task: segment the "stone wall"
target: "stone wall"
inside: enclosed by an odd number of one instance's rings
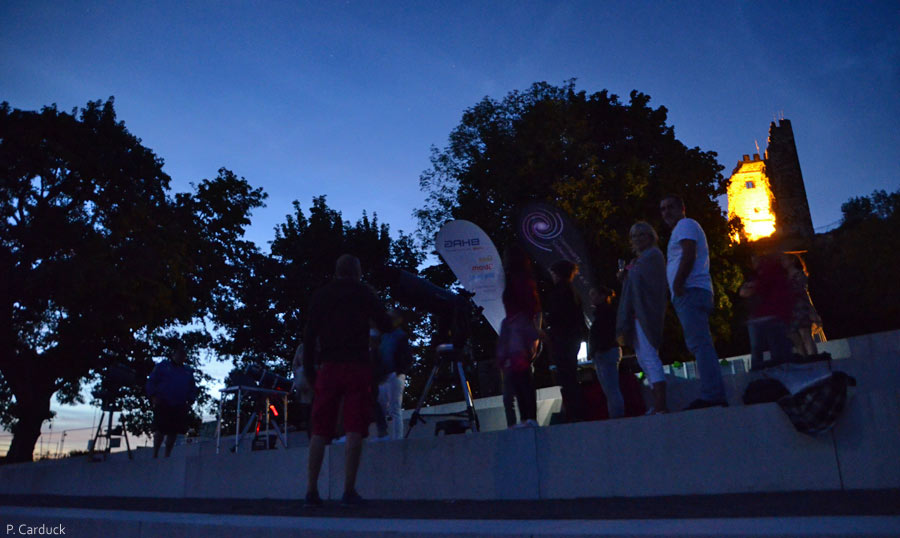
[[[765,154],[766,167],[775,201],[774,208],[776,219],[776,234],[792,249],[807,249],[814,234],[804,181],[801,170],[792,127],[790,120],[782,119],[778,123],[772,122],[770,125],[767,148]]]
[[[511,430],[503,429],[502,403],[496,398],[475,402],[486,429],[499,428],[477,434],[434,437],[428,427],[419,426],[412,439],[366,443],[358,488],[365,497],[387,499],[537,499],[624,496],[681,495],[777,491],[900,488],[900,330],[833,342],[829,344],[839,356],[832,365],[855,376],[860,383],[833,431],[814,437],[797,433],[776,404],[742,405],[660,415]],[[215,450],[214,443],[176,447],[171,458],[154,460],[143,450],[133,462],[118,453],[107,462],[91,463],[82,458],[0,466],[0,494],[201,498],[302,499],[306,480],[307,448],[292,434],[289,448],[258,452]],[[328,447],[319,489],[325,498],[340,498],[343,486],[344,446],[337,444]],[[539,418],[544,422],[559,405],[558,388],[540,390]],[[687,399],[697,391],[696,380],[688,379],[672,385],[674,398]],[[749,375],[741,373],[725,377],[735,402]]]

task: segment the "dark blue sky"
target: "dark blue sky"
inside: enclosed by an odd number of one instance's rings
[[[417,176],[428,166],[429,146],[443,146],[464,110],[486,95],[498,98],[539,80],[556,84],[577,77],[579,89],[592,92],[607,88],[625,98],[633,88],[651,95],[653,106],[665,105],[679,140],[717,153],[728,174],[743,154],[755,152],[754,140],[764,149],[769,122],[778,114],[792,120],[816,228],[840,219],[840,205],[850,197],[900,187],[900,138],[896,124],[900,118],[900,13],[898,2],[541,2],[519,1],[463,2],[49,2],[7,0],[0,5],[0,98],[17,108],[34,109],[56,102],[63,110],[114,94],[120,119],[163,159],[178,191],[226,166],[269,193],[268,207],[256,212],[250,238],[264,246],[297,198],[306,209],[314,195],[327,194],[329,205],[354,221],[365,208],[396,229],[414,230],[411,213],[423,199]]]

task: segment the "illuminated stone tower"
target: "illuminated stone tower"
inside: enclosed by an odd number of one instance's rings
[[[768,237],[772,237],[782,243],[785,248],[806,250],[814,235],[808,202],[790,120],[782,119],[778,123],[772,122],[769,129],[768,144],[763,160],[756,153],[751,160],[746,154],[734,170],[728,185],[728,207],[729,219],[736,216],[741,219],[748,240],[753,241]]]
[[[729,220],[734,217],[739,217],[744,227],[744,231],[748,240],[753,241],[774,235],[776,228],[776,220],[773,210],[774,200],[769,178],[766,174],[765,162],[761,160],[758,154],[754,154],[752,160],[745,154],[734,170],[730,179],[727,192]]]

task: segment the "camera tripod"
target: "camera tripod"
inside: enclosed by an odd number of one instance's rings
[[[425,423],[423,416],[438,417],[442,416],[459,417],[467,419],[465,426],[473,432],[479,432],[478,418],[475,411],[471,388],[466,378],[463,364],[465,356],[461,350],[456,350],[453,344],[442,344],[437,346],[437,359],[424,389],[410,418],[409,424],[404,438],[408,438],[413,427],[420,422]],[[420,411],[429,393],[437,374],[444,366],[449,364],[451,372],[456,369],[459,377],[460,385],[462,389],[466,407],[465,411],[446,413],[432,413],[421,415]]]
[[[106,446],[103,453],[104,462],[111,451],[111,448],[120,446],[119,436],[124,436],[129,460],[133,459],[127,432],[121,422],[121,410],[114,407],[111,402],[104,401],[101,407],[101,415],[94,438],[90,443],[89,457],[90,461],[99,461],[94,459],[95,454],[98,441],[102,438],[106,438]],[[116,411],[120,413],[120,425],[113,429],[113,415]],[[107,428],[105,433],[103,433],[103,427],[104,417],[107,417]]]

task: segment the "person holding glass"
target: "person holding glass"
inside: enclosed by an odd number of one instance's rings
[[[649,414],[667,413],[666,386],[662,364],[658,351],[662,342],[663,327],[667,298],[666,264],[663,254],[657,245],[658,235],[649,223],[641,221],[634,224],[630,231],[630,241],[636,257],[618,275],[623,282],[617,315],[616,332],[620,343],[633,347],[639,364],[650,383],[653,401]]]

